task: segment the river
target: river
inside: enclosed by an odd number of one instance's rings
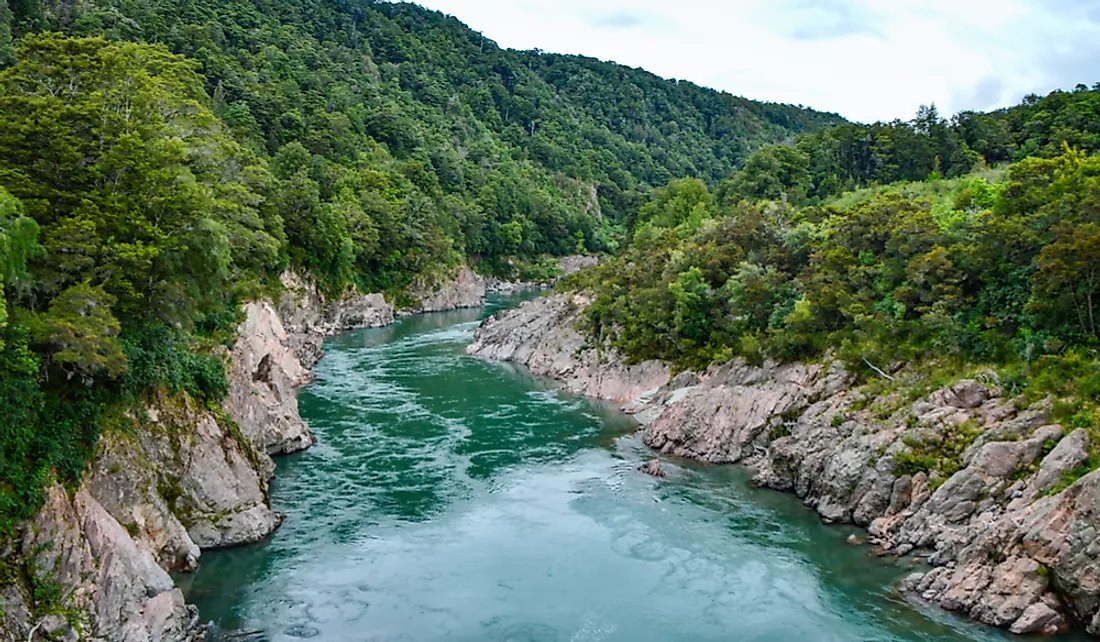
[[[280,459],[271,501],[288,519],[271,539],[256,546],[204,554],[199,571],[178,578],[187,597],[224,638],[253,640],[594,642],[601,641],[911,641],[1006,640],[1012,637],[936,610],[915,608],[893,594],[891,584],[910,570],[909,564],[878,559],[844,541],[855,529],[825,526],[792,496],[751,488],[747,473],[736,467],[702,467],[684,461],[665,465],[669,478],[655,481],[635,469],[650,455],[633,433],[634,422],[613,407],[559,392],[553,384],[506,365],[486,362],[463,354],[481,317],[515,300],[495,299],[484,309],[413,317],[388,328],[344,334],[328,341],[314,382],[299,392],[301,412],[320,440],[307,452]]]

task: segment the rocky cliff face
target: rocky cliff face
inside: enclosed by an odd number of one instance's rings
[[[600,261],[600,256],[578,255],[558,257],[559,276],[546,282],[524,281],[503,281],[494,277],[485,277],[486,291],[492,293],[510,293],[523,290],[550,288],[564,277],[575,273],[585,268],[598,265]]]
[[[573,326],[587,300],[559,295],[496,315],[478,330],[471,354],[528,365],[534,372],[562,380],[570,390],[620,402],[642,422],[644,442],[659,452],[718,464],[743,463],[756,469],[755,484],[796,494],[828,521],[866,526],[880,554],[919,556],[935,568],[906,578],[900,588],[922,599],[1016,633],[1057,633],[1074,624],[1100,636],[1100,471],[1088,474],[1063,490],[1065,476],[1088,460],[1089,436],[1083,429],[1068,433],[1050,420],[1050,402],[1025,407],[1023,400],[1006,398],[994,383],[963,380],[927,395],[916,395],[899,372],[896,384],[860,385],[837,363],[752,366],[738,361],[698,373],[684,373],[671,380],[661,364],[624,365],[612,355],[587,348]]]
[[[418,301],[417,305],[401,311],[401,315],[409,315],[418,313],[448,311],[463,308],[473,308],[483,305],[486,293],[486,282],[482,277],[466,267],[461,267],[448,277],[434,281],[419,279],[409,288],[409,295]]]
[[[559,258],[559,266],[561,270],[561,276],[568,276],[586,268],[593,267],[599,264],[600,260],[599,256],[576,255],[571,256],[567,256]]]
[[[4,610],[0,617],[0,636],[13,641],[56,639],[114,642],[146,641],[167,642],[196,642],[201,639],[196,609],[185,604],[182,595],[150,552],[133,539],[84,486],[70,497],[62,487],[56,485],[49,489],[46,502],[34,521],[26,527],[21,541],[10,544],[3,557],[6,571],[18,575],[18,581],[6,584],[2,592]],[[27,585],[34,585],[35,591],[26,590]]]
[[[316,440],[299,414],[294,388],[308,381],[312,365],[320,358],[322,337],[347,329],[392,324],[393,308],[379,295],[350,294],[328,303],[314,284],[289,273],[282,278],[287,291],[277,305],[263,300],[246,305],[235,345],[227,354],[230,393],[222,409],[203,408],[183,395],[161,395],[101,436],[96,457],[80,486],[70,497],[62,487],[52,487],[44,508],[0,554],[5,576],[0,615],[0,640],[59,639],[119,642],[189,642],[203,637],[196,610],[187,605],[165,570],[195,568],[203,550],[252,543],[268,537],[284,519],[268,505],[268,484],[276,468],[270,456],[308,448]]]
[[[518,308],[489,318],[475,333],[475,343],[468,347],[468,353],[502,361],[510,361],[526,366],[535,373],[561,380],[570,391],[609,400],[624,402],[632,400],[647,391],[665,385],[671,373],[666,366],[653,361],[631,366],[624,365],[611,353],[587,347],[576,327],[580,312],[588,302],[583,296],[559,295],[527,302]]]
[[[265,301],[249,303],[245,306],[246,318],[238,332],[239,338],[230,355],[228,373],[231,384],[226,410],[245,435],[262,450],[271,455],[291,453],[307,448],[315,443],[315,438],[299,415],[294,388],[308,381],[312,374],[300,361],[280,318],[272,304]],[[308,345],[304,340],[299,345]]]

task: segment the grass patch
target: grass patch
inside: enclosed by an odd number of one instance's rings
[[[975,422],[968,421],[956,426],[946,427],[931,437],[921,440],[906,438],[905,442],[909,450],[897,454],[894,459],[899,463],[898,472],[902,475],[912,475],[922,472],[929,474],[936,471],[944,481],[963,468],[962,455],[982,432]]]

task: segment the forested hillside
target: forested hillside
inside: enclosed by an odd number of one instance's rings
[[[368,2],[289,1],[169,2],[99,0],[79,8],[30,0],[13,4],[16,33],[56,28],[75,35],[104,35],[113,40],[163,43],[170,50],[199,62],[211,109],[246,148],[275,160],[271,167],[278,180],[296,182],[299,191],[317,192],[317,205],[336,203],[342,177],[367,166],[386,175],[382,201],[362,204],[375,222],[392,217],[386,207],[418,212],[408,224],[379,224],[380,253],[359,270],[344,264],[338,253],[294,229],[300,225],[286,216],[291,248],[300,248],[315,270],[339,279],[342,271],[353,271],[371,287],[387,287],[407,274],[447,259],[447,250],[484,258],[573,251],[578,242],[590,251],[607,250],[612,243],[610,225],[650,189],[679,176],[706,176],[713,184],[725,178],[754,149],[842,119],[789,106],[760,104],[609,64],[568,57],[506,51],[453,18],[412,5]],[[301,225],[325,224],[315,212],[305,212]],[[427,247],[410,257],[419,236],[427,236]],[[594,217],[594,188],[606,220]]]
[[[630,243],[619,256],[563,286],[593,293],[586,328],[594,344],[610,344],[633,362],[656,358],[684,368],[701,369],[739,357],[754,362],[841,359],[849,369],[890,387],[890,372],[907,364],[927,385],[907,392],[919,395],[954,377],[979,374],[1011,395],[1023,394],[1032,401],[1052,395],[1056,418],[1068,428],[1088,428],[1094,445],[1091,459],[1071,474],[1073,480],[1100,466],[1100,156],[1091,155],[1100,145],[1100,92],[1082,87],[991,114],[962,114],[947,122],[929,108],[907,123],[845,125],[762,150],[714,192],[698,179],[677,180],[657,190],[630,220]],[[917,450],[920,460],[908,463],[926,471],[940,466],[941,445]]]
[[[767,146],[750,156],[745,167],[719,189],[721,199],[781,199],[799,204],[820,203],[843,192],[876,184],[883,185],[901,181],[921,181],[927,178],[958,177],[981,167],[991,167],[1033,156],[1051,157],[1060,154],[1064,143],[1090,154],[1100,149],[1100,83],[1092,89],[1080,84],[1072,92],[1056,91],[1045,97],[1030,95],[1018,106],[989,113],[963,112],[946,121],[934,107],[922,107],[913,121],[870,124],[847,124],[799,137],[794,145]]]
[[[543,256],[615,251],[626,215],[655,187],[673,178],[703,174],[714,185],[759,147],[843,121],[839,117],[789,106],[761,104],[610,64],[575,58],[503,50],[454,19],[412,5],[366,2],[231,0],[224,2],[102,0],[80,3],[27,0],[0,0],[0,318],[0,526],[6,529],[33,513],[46,480],[76,480],[93,452],[100,429],[116,422],[153,390],[181,391],[217,410],[228,386],[217,346],[231,341],[240,302],[278,287],[278,275],[289,267],[310,272],[330,294],[354,286],[405,302],[405,289],[415,277],[433,277],[463,262],[505,277],[543,278]]]

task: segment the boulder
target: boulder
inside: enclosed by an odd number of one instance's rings
[[[650,476],[658,478],[663,478],[667,477],[667,473],[662,468],[659,460],[655,459],[652,459],[639,466],[639,471]]]

